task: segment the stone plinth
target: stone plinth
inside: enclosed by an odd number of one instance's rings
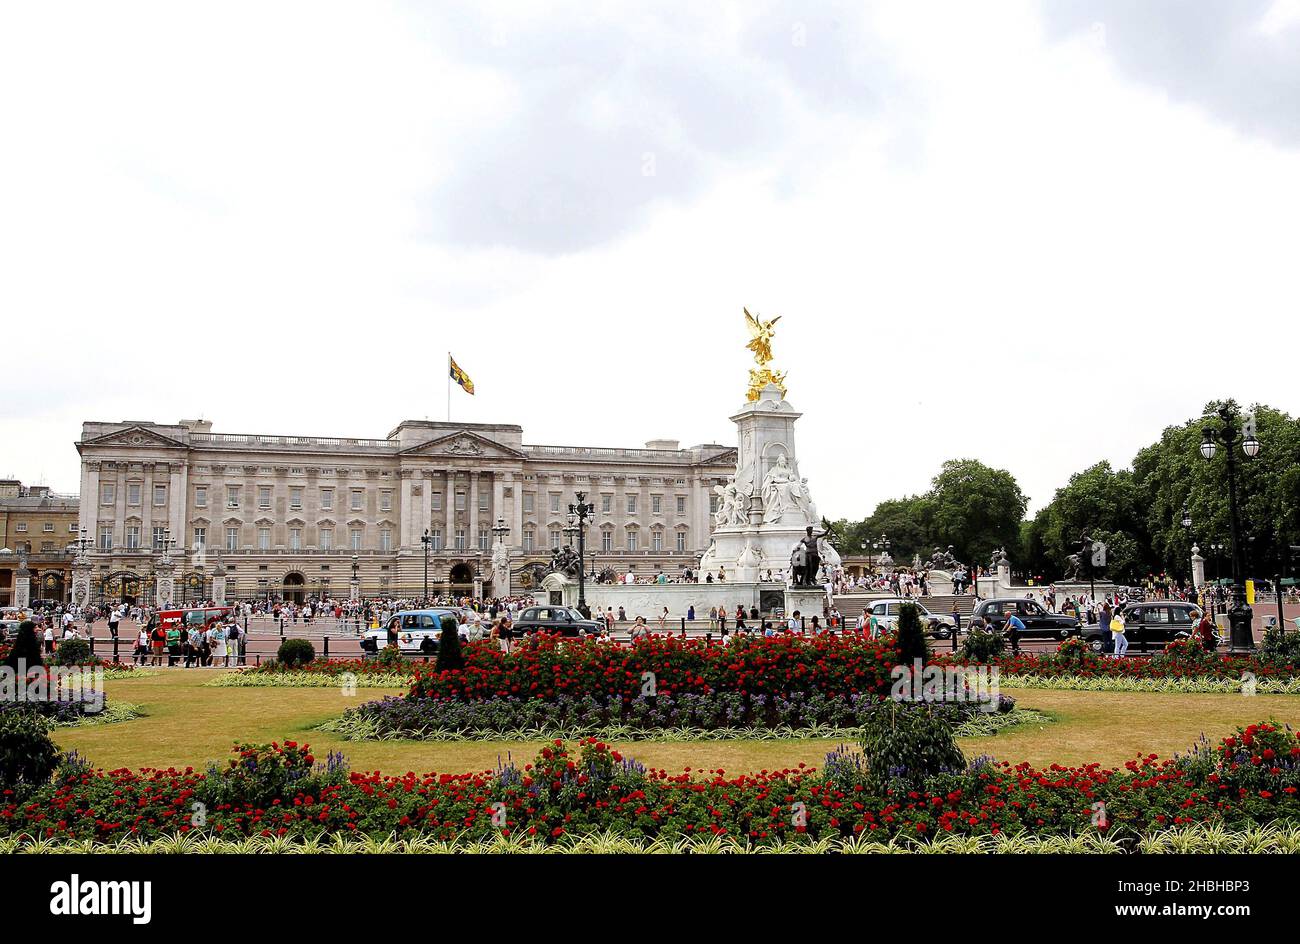
[[[827,597],[825,590],[821,588],[796,588],[792,587],[785,590],[785,609],[784,616],[791,617],[797,610],[804,617],[810,620],[812,616],[822,617]]]

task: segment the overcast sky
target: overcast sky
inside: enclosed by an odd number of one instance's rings
[[[218,432],[380,437],[404,418],[445,418],[448,349],[478,384],[476,397],[452,391],[454,419],[522,424],[527,443],[637,446],[651,438],[735,442],[729,416],[743,402],[749,358],[741,307],[782,318],[773,347],[797,410],[800,464],[823,514],[861,518],[881,499],[924,490],[944,459],[969,456],[1012,471],[1037,508],[1073,473],[1103,458],[1126,465],[1136,450],[1219,395],[1300,412],[1296,286],[1300,169],[1300,2],[888,3],[483,4],[279,3],[30,3],[0,6],[0,473],[75,492],[82,420],[208,418]]]

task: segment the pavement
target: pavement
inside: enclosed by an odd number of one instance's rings
[[[363,653],[355,623],[330,617],[308,623],[287,621],[282,628],[278,621],[268,616],[253,616],[247,622],[246,660],[252,666],[273,659],[283,638],[305,638],[311,640],[319,656],[333,658],[361,658]],[[123,620],[118,627],[117,661],[131,661],[138,626],[132,620]],[[106,621],[95,622],[91,632],[94,653],[108,658],[113,652],[113,640]],[[1262,601],[1255,605],[1254,635],[1257,642],[1262,638],[1269,617],[1277,617],[1276,604]],[[1035,653],[1053,652],[1059,644],[1058,639],[1029,639],[1021,641],[1021,651]],[[697,620],[684,626],[687,638],[702,638],[711,633],[716,638],[717,630],[710,630],[708,620]],[[1300,604],[1285,604],[1284,615],[1289,629],[1294,630],[1293,620],[1300,617]],[[617,623],[612,637],[618,641],[628,641],[631,622]],[[685,620],[667,621],[663,632],[680,636]],[[951,650],[951,640],[936,639],[931,641],[935,653]],[[1142,655],[1141,651],[1135,643],[1129,655]],[[660,633],[658,625],[651,623],[651,633]],[[734,622],[729,620],[728,627],[734,627]]]

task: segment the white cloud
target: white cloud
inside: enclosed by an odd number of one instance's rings
[[[969,455],[1012,470],[1038,505],[1072,473],[1103,457],[1118,463],[1221,394],[1300,411],[1277,346],[1296,343],[1291,268],[1300,157],[1284,138],[1138,79],[1116,58],[1115,35],[1045,24],[1035,6],[898,5],[802,18],[796,7],[732,5],[716,17],[651,7],[590,17],[571,11],[428,14],[408,6],[223,6],[219,15],[168,5],[7,8],[0,23],[0,82],[10,89],[0,161],[0,300],[6,345],[22,367],[4,372],[0,471],[76,489],[75,439],[82,419],[210,417],[223,431],[380,436],[403,418],[445,414],[444,352],[451,349],[479,385],[476,398],[453,393],[456,417],[523,424],[529,442],[635,444],[654,437],[729,441],[747,370],[740,306],[783,316],[774,348],[799,410],[801,460],[825,514],[863,516],[881,499],[922,490],[944,459]],[[655,154],[655,176],[642,176],[644,153]],[[1280,26],[1268,41],[1294,42]]]

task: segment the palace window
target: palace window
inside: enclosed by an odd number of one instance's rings
[[[138,483],[128,483],[128,505],[137,506],[141,504],[141,485]]]
[[[350,529],[350,545],[352,550],[357,551],[362,549],[363,533],[363,529]]]
[[[535,498],[534,493],[524,493],[523,498],[523,512],[526,514],[533,514],[535,510]]]
[[[167,486],[164,484],[155,484],[153,487],[153,502],[154,506],[165,506],[167,503]]]
[[[379,534],[380,540],[379,548],[381,552],[391,552],[392,548],[392,533],[391,529],[381,529]]]
[[[263,551],[269,551],[271,543],[271,529],[268,527],[259,527],[257,532],[258,550]]]
[[[687,532],[683,531],[678,531],[676,535],[676,548],[677,552],[682,553],[686,551]]]
[[[455,550],[462,551],[466,549],[466,532],[464,528],[456,528],[454,534],[454,542]]]
[[[230,508],[238,508],[240,504],[240,486],[227,486],[227,506]]]
[[[239,533],[240,529],[237,527],[228,527],[226,530],[226,540],[225,547],[227,551],[235,551],[239,549]]]
[[[353,489],[351,492],[351,511],[361,511],[363,507],[363,490],[359,489]]]
[[[626,510],[628,514],[637,514],[637,496],[633,494],[626,495]]]
[[[303,490],[303,486],[295,486],[290,488],[290,498],[289,507],[293,510],[301,510],[302,506]]]
[[[302,528],[291,528],[289,531],[289,547],[291,551],[300,551],[302,548]]]
[[[193,550],[201,551],[206,545],[206,527],[195,527],[193,530]]]
[[[478,549],[481,551],[486,551],[490,549],[490,533],[488,529],[484,527],[480,527],[478,534]]]
[[[652,532],[652,550],[655,552],[663,552],[663,535],[661,531],[656,530]]]
[[[676,511],[677,515],[681,516],[686,514],[686,498],[683,496],[676,496]]]
[[[661,496],[656,495],[652,497],[652,506],[651,510],[653,514],[657,515],[662,513],[662,500]]]
[[[101,486],[101,504],[106,505],[112,505],[115,501],[115,483],[103,483]]]
[[[430,551],[440,551],[442,548],[442,533],[441,529],[436,528],[430,531]]]
[[[466,510],[466,493],[462,491],[457,491],[455,494],[455,511],[462,511]]]
[[[160,526],[152,528],[152,547],[154,551],[163,551],[166,538],[167,527]]]
[[[550,502],[550,511],[557,514],[560,510],[560,495],[557,493],[553,493],[549,496]]]
[[[535,542],[535,534],[534,530],[530,528],[526,528],[523,532],[522,539],[522,548],[525,553],[530,553],[534,550]]]
[[[553,528],[549,530],[549,535],[550,547],[553,549],[558,549],[561,545],[561,530],[558,528]]]
[[[258,507],[261,509],[271,509],[271,486],[258,486]]]
[[[627,550],[630,552],[637,552],[639,549],[639,533],[635,530],[629,530],[626,536]]]
[[[609,553],[613,551],[613,534],[611,530],[604,530],[601,534],[601,548],[602,552]]]
[[[206,507],[208,502],[206,486],[196,486],[195,491],[195,503],[196,507]]]
[[[334,491],[332,488],[322,488],[320,492],[320,508],[327,511],[333,509]]]
[[[443,507],[442,502],[442,494],[439,490],[432,493],[432,510],[437,511],[441,511]]]
[[[321,528],[319,534],[320,537],[319,544],[321,551],[329,551],[333,550],[333,545],[334,533],[332,528]]]
[[[99,550],[104,551],[111,550],[113,545],[113,529],[111,525],[109,526],[101,526],[99,532]]]
[[[127,550],[135,550],[140,548],[141,530],[139,525],[128,525],[125,532],[126,546]]]
[[[612,495],[601,495],[601,512],[604,514],[610,514],[612,511]]]
[[[392,490],[382,490],[380,493],[380,511],[391,511],[392,507]]]

